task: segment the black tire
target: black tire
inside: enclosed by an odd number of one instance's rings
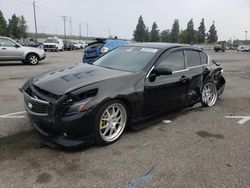
[[[205,82],[202,88],[201,93],[201,102],[202,106],[207,107],[211,107],[216,103],[218,95],[216,85],[211,81],[207,81],[209,82]],[[207,92],[206,93],[206,88],[207,90]],[[208,91],[212,91],[210,92],[208,92]]]
[[[104,104],[100,107],[96,114],[95,121],[95,139],[97,144],[100,145],[107,145],[111,144],[115,142],[120,138],[124,131],[127,123],[128,121],[128,112],[126,104],[119,100],[111,100]],[[110,121],[106,120],[106,124],[102,129],[101,127],[104,123],[105,125],[105,120],[101,120],[105,115],[106,111],[112,107],[114,106],[120,108],[121,108],[120,115],[119,113],[115,116],[110,116]],[[104,137],[106,136],[104,135],[106,131],[106,128],[107,130],[108,128],[108,132],[106,133],[110,134],[110,132],[113,132],[114,136],[109,139],[108,140],[108,136]],[[121,121],[120,125],[115,121],[117,116],[119,117],[122,116]],[[112,114],[111,112],[109,115]],[[104,131],[102,130],[105,129],[105,130]]]
[[[37,55],[35,54],[29,54],[26,59],[27,63],[31,65],[37,65],[39,63],[39,59]]]

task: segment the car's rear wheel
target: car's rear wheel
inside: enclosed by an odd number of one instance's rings
[[[217,89],[214,83],[212,82],[209,82],[205,83],[202,89],[201,96],[201,102],[203,106],[209,107],[213,106],[216,102],[218,94],[217,93]]]
[[[33,65],[37,65],[39,63],[39,59],[37,55],[35,54],[32,54],[28,55],[26,60],[28,64]]]
[[[124,131],[127,122],[127,118],[128,118],[126,105],[121,101],[119,100],[113,100],[104,104],[99,110],[97,114],[95,123],[96,125],[96,140],[99,145],[107,145],[116,142],[120,137]]]

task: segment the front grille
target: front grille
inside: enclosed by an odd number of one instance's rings
[[[24,98],[26,109],[32,113],[38,115],[44,115],[42,116],[48,115],[48,112],[49,102],[38,99],[28,95],[28,94],[24,92]]]
[[[54,46],[52,45],[44,45],[44,48],[54,48]]]

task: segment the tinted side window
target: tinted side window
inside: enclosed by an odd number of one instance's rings
[[[201,65],[200,56],[199,52],[195,51],[186,51],[187,65],[187,67],[191,67]]]
[[[200,52],[201,63],[203,64],[207,64],[208,59],[206,54],[204,52]]]
[[[164,67],[172,69],[172,71],[176,71],[185,69],[184,64],[185,66],[184,61],[184,55],[183,51],[176,51],[178,52],[174,52],[169,55],[164,59],[162,61],[159,65],[159,67]]]

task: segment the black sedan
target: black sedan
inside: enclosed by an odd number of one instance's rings
[[[218,96],[223,92],[225,85],[225,80],[222,75],[222,69],[219,64],[214,61],[203,51],[197,48],[187,45],[160,43],[135,43],[120,47],[108,53],[100,58],[92,65],[85,64],[56,70],[44,73],[34,77],[27,81],[21,89],[24,95],[25,107],[33,126],[41,135],[57,145],[72,148],[92,143],[97,143],[101,145],[106,145],[117,141],[124,131],[125,127],[129,127],[136,130],[146,125],[145,121],[161,117],[163,115],[172,113],[183,108],[192,106],[200,101],[203,106],[211,107],[215,104]]]

